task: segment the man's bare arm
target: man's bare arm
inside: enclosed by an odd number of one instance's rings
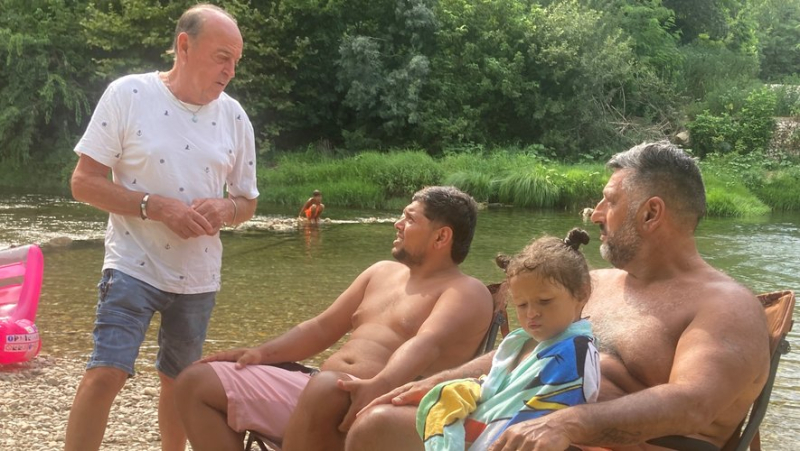
[[[240,367],[252,364],[264,364],[303,360],[313,356],[323,351],[335,343],[347,332],[352,328],[352,316],[363,299],[366,288],[372,276],[382,264],[382,261],[373,265],[358,276],[351,284],[327,309],[315,317],[298,325],[281,335],[264,343],[258,347],[248,348],[240,348],[222,352],[203,358],[200,362],[219,361],[237,361]]]
[[[234,226],[250,220],[255,215],[257,204],[257,199],[250,199],[240,196],[231,196],[229,193],[228,199],[236,203],[237,207],[236,216],[227,224]]]
[[[468,279],[468,282],[444,291],[429,316],[422,325],[415,336],[408,340],[393,353],[384,369],[372,379],[383,380],[392,387],[396,387],[413,379],[422,374],[443,355],[447,347],[458,342],[462,342],[471,335],[482,339],[488,326],[492,308],[491,295],[483,284],[473,279]]]
[[[429,392],[433,387],[442,382],[456,379],[469,378],[476,378],[489,373],[495,351],[491,351],[468,362],[458,367],[442,371],[427,378],[417,381],[413,381],[394,389],[387,393],[375,399],[362,409],[363,411],[380,404],[392,404],[397,406],[408,405],[418,405],[423,396]]]
[[[491,296],[483,284],[473,279],[468,279],[464,283],[445,291],[438,300],[434,308],[415,336],[408,340],[393,353],[386,365],[376,376],[366,381],[340,381],[340,387],[351,392],[352,404],[339,429],[347,430],[358,412],[370,402],[394,388],[410,381],[428,369],[444,352],[444,346],[464,340],[465,331],[485,332],[491,312]]]
[[[89,204],[104,211],[116,214],[139,217],[142,213],[141,204],[145,193],[130,190],[114,183],[108,179],[110,168],[85,155],[81,155],[71,178],[72,195],[75,199]],[[215,233],[214,228],[203,216],[178,200],[162,196],[150,195],[147,205],[147,215],[149,219],[163,222],[174,232],[182,238],[188,238]]]

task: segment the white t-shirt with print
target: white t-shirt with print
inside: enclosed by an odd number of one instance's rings
[[[222,198],[226,189],[232,195],[253,199],[257,197],[254,132],[249,119],[239,103],[224,93],[217,99],[197,110],[198,106],[182,104],[174,97],[161,80],[157,72],[124,76],[111,83],[98,103],[86,132],[76,146],[75,152],[87,156],[112,169],[113,182],[131,190],[174,198],[190,205],[196,198]],[[182,239],[162,223],[133,216],[110,214],[106,235],[104,267],[116,269],[167,292],[183,294],[219,291],[222,246],[219,235]]]

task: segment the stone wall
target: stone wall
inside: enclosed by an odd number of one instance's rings
[[[800,156],[800,118],[796,117],[776,117],[776,125],[770,146],[769,153],[773,154],[780,151],[793,156]]]

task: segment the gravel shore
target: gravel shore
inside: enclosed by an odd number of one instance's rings
[[[21,364],[0,366],[0,450],[58,450],[63,449],[67,421],[71,404],[85,367],[85,359],[58,358],[46,355],[41,355],[30,362]],[[157,422],[157,408],[159,387],[157,374],[153,371],[139,371],[136,376],[130,379],[116,399],[112,408],[103,444],[101,449],[111,451],[123,450],[160,451],[161,445]]]

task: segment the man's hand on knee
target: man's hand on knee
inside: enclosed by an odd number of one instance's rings
[[[489,451],[507,451],[522,450],[549,451],[562,451],[568,448],[571,442],[564,429],[547,423],[547,417],[537,420],[526,421],[512,426],[502,433],[498,439],[489,447]]]
[[[351,404],[349,409],[342,422],[339,426],[340,432],[347,432],[352,425],[358,412],[359,412],[375,399],[380,396],[385,394],[391,387],[387,382],[377,378],[366,380],[339,380],[337,386],[350,394]]]
[[[439,374],[417,381],[413,381],[396,388],[376,398],[359,411],[358,414],[368,409],[381,404],[391,404],[397,406],[411,405],[416,406],[426,394],[438,384],[448,379],[440,374]]]
[[[235,349],[216,353],[201,359],[196,363],[206,363],[218,361],[231,362],[236,362],[235,368],[240,369],[248,365],[256,365],[261,363],[261,352],[256,348],[239,348]]]

